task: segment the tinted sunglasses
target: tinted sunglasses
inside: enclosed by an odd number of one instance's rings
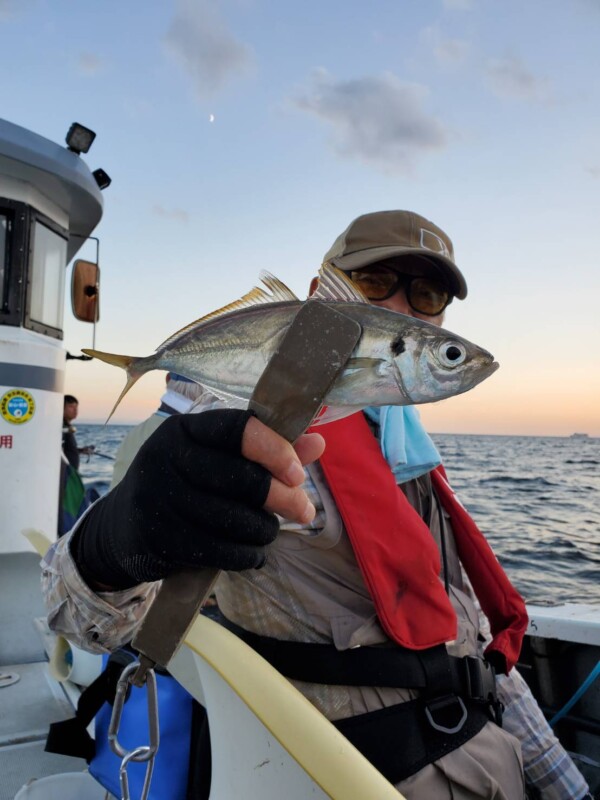
[[[426,316],[438,316],[452,302],[453,296],[445,283],[430,277],[405,274],[384,266],[375,265],[347,272],[349,278],[363,293],[370,301],[383,301],[393,296],[400,287],[404,289],[410,307],[415,311]]]

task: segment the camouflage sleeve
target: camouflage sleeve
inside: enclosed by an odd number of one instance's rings
[[[71,556],[69,544],[77,525],[71,532],[63,537],[51,547],[42,562],[42,587],[48,612],[48,623],[51,630],[64,636],[81,648],[94,652],[112,651],[132,639],[158,589],[160,582],[141,584],[128,590],[94,593],[82,579]],[[129,466],[139,448],[164,419],[156,414],[131,431],[117,454],[119,468],[113,477],[112,485],[118,482]],[[203,392],[195,402],[190,413],[198,413],[213,408],[224,407],[223,403],[207,392]]]
[[[42,560],[42,588],[48,613],[48,623],[51,630],[65,637],[81,648],[97,653],[111,651],[131,640],[161,582],[142,584],[127,590],[95,593],[89,588],[79,574],[70,552],[69,546],[74,530],[57,541],[49,550]]]

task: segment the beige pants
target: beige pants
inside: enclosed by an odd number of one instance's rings
[[[478,734],[457,750],[428,765],[411,777],[399,783],[397,787],[407,800],[524,800],[525,792],[520,746],[518,740],[489,722]]]

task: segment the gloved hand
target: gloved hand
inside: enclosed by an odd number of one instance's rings
[[[91,509],[73,539],[72,552],[82,576],[90,585],[101,584],[116,589],[128,588],[141,582],[158,580],[182,568],[209,566],[232,570],[241,570],[263,566],[267,548],[279,531],[278,517],[263,508],[271,487],[272,473],[255,461],[272,464],[251,442],[251,453],[260,453],[253,461],[241,455],[244,430],[252,415],[248,411],[217,410],[196,414],[169,417],[142,446],[121,482]],[[299,460],[282,472],[283,482],[272,480],[281,496],[301,483],[303,475]],[[285,441],[254,419],[259,438],[266,431],[269,452],[281,445],[289,449]],[[308,520],[315,510],[311,507],[294,516]],[[270,504],[281,514],[280,500]]]

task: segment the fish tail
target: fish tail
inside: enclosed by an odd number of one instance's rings
[[[138,357],[108,353],[91,349],[82,349],[83,353],[106,363],[123,368],[126,372],[127,376],[127,381],[125,386],[112,409],[105,423],[107,424],[123,398],[126,394],[143,374],[148,371],[148,367],[140,368],[142,363],[147,361],[148,359]]]

